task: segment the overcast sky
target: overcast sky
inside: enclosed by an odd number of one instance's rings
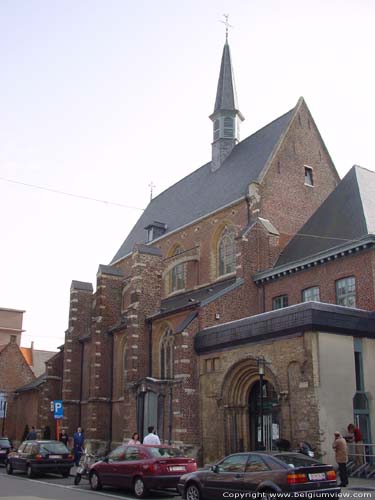
[[[293,107],[303,95],[342,178],[354,163],[375,171],[374,127],[375,105],[374,48],[375,0],[232,0],[225,2],[220,0],[179,2],[172,0],[0,0],[0,156],[1,270],[0,307],[25,309],[23,345],[28,346],[33,339],[36,348],[53,350],[63,343],[68,321],[70,284],[73,279],[95,283],[98,264],[108,264],[149,200],[151,180],[155,185],[155,195],[210,160],[212,124],[208,117],[213,110],[222,49],[225,39],[225,27],[220,21],[224,13],[230,13],[230,43],[240,110],[246,119],[241,128],[241,138],[246,137]],[[82,196],[77,198],[28,186],[33,185]],[[92,201],[83,197],[113,202],[124,206]]]

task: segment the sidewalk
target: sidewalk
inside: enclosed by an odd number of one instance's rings
[[[351,491],[366,492],[364,491],[372,492],[375,499],[375,479],[355,478],[349,477],[349,485],[345,488],[341,489],[344,491]]]

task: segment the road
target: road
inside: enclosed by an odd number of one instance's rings
[[[12,475],[7,475],[4,468],[0,466],[0,499],[5,500],[103,500],[106,499],[133,500],[136,498],[129,492],[107,488],[100,492],[96,492],[91,490],[87,481],[83,480],[79,486],[74,486],[72,477],[64,479],[59,476],[50,474],[45,476],[33,479],[29,479],[24,475],[20,473],[15,473]],[[341,499],[375,499],[375,482],[371,481],[363,482],[357,479],[351,479],[351,487],[343,489]],[[181,497],[174,493],[162,492],[154,492],[148,496],[146,500],[181,500]]]
[[[72,477],[64,479],[56,475],[51,474],[33,479],[28,479],[24,474],[18,473],[11,475],[7,475],[4,468],[0,466],[0,498],[3,500],[40,500],[44,499],[53,500],[104,500],[105,498],[125,500],[133,500],[136,498],[130,493],[123,490],[116,490],[108,488],[100,492],[95,492],[91,490],[88,482],[83,479],[79,486],[74,486]],[[167,493],[152,493],[146,499],[153,500],[181,500],[180,496],[165,492]]]

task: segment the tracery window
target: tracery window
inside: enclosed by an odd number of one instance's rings
[[[167,328],[162,337],[160,344],[160,379],[172,379],[174,376],[174,368],[173,370],[174,362],[174,340],[173,331]]]
[[[229,226],[225,226],[220,238],[218,245],[218,275],[221,276],[230,273],[234,272],[236,267],[236,252],[235,233],[234,229]]]

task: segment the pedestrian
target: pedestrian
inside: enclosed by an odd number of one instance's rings
[[[65,430],[66,429],[62,429],[62,430],[59,436],[59,441],[63,443],[67,446],[69,439],[69,438]]]
[[[29,433],[30,432],[28,424],[26,424],[24,430],[21,440],[21,442],[25,441],[26,440]]]
[[[47,426],[49,425],[45,426],[45,428],[43,432],[43,439],[46,440],[50,440],[51,438],[51,431],[49,426]]]
[[[134,432],[132,435],[132,437],[127,444],[130,445],[140,445],[141,443],[139,439],[139,434],[138,432]]]
[[[364,452],[363,439],[361,431],[359,427],[354,425],[353,423],[352,423],[348,425],[347,429],[350,434],[351,437],[354,442],[354,461],[357,466],[363,465],[364,461]]]
[[[160,440],[157,434],[156,434],[154,426],[149,426],[148,429],[148,435],[144,437],[143,444],[152,445],[161,445]]]
[[[34,425],[33,427],[32,425],[31,430],[27,435],[26,440],[33,440],[37,439],[37,435]]]
[[[347,445],[346,441],[337,430],[334,434],[334,441],[332,446],[335,452],[336,461],[338,465],[339,469],[340,481],[340,487],[347,487],[348,483],[347,465],[348,457]]]
[[[81,427],[78,427],[76,432],[73,435],[73,442],[74,462],[77,467],[79,464],[80,458],[83,452],[84,440],[85,442],[84,434]]]

